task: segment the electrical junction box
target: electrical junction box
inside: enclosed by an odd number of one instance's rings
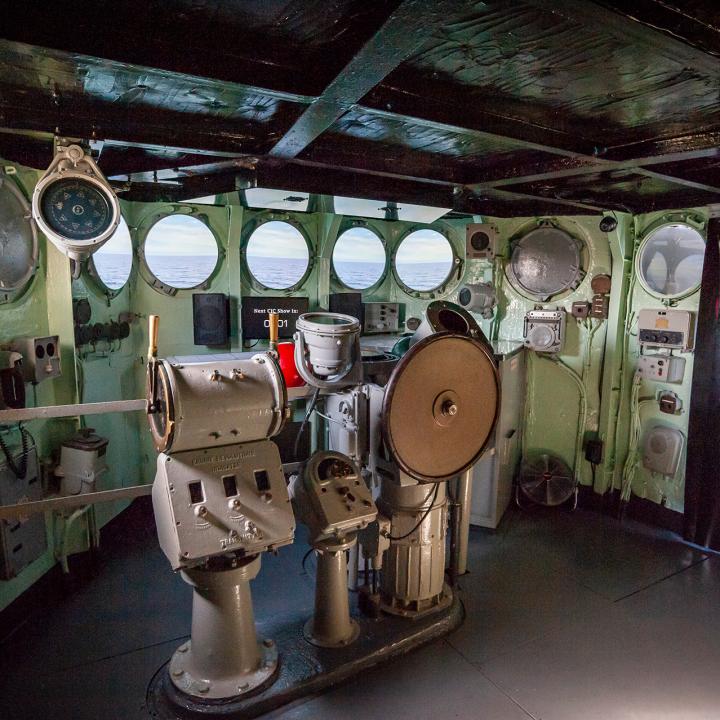
[[[7,580],[15,576],[25,567],[43,555],[47,548],[45,521],[43,512],[18,518],[0,519],[0,578]],[[36,447],[30,446],[27,453],[25,477],[18,477],[9,466],[4,454],[0,452],[0,505],[13,505],[42,499],[42,492]],[[14,466],[18,468],[23,464],[22,449],[9,450]]]
[[[651,381],[673,383],[681,383],[684,377],[685,363],[685,358],[668,355],[654,354],[640,355],[638,362],[638,371],[643,378]]]
[[[23,358],[22,369],[25,381],[35,384],[47,379],[61,377],[59,336],[40,337],[42,338],[26,337],[15,339],[12,344],[12,350],[22,353]]]
[[[529,348],[538,352],[557,353],[561,351],[564,341],[566,321],[566,311],[561,308],[553,310],[532,310],[525,315],[523,336],[525,345]]]
[[[372,302],[363,304],[364,311],[363,330],[364,334],[379,333],[391,333],[398,332],[400,323],[400,313],[401,305],[398,303]]]
[[[678,429],[665,426],[656,426],[651,428],[646,432],[643,443],[642,460],[643,466],[650,471],[672,478],[677,472],[684,445],[684,435]]]
[[[584,319],[588,317],[590,313],[591,305],[586,301],[576,301],[578,302],[573,302],[571,312],[572,316],[578,319]]]
[[[493,260],[499,251],[499,234],[497,228],[492,225],[484,223],[472,223],[467,225],[466,230],[466,255],[467,259],[478,259]]]
[[[162,453],[158,456],[156,477],[152,489],[153,504],[160,545],[174,569],[196,565],[213,556],[240,551],[250,555],[293,543],[295,522],[277,445],[268,440],[256,442],[180,452],[170,456]]]
[[[692,346],[692,313],[684,310],[663,309],[659,310],[649,309],[639,310],[638,320],[639,340],[641,346],[661,347],[688,351]]]

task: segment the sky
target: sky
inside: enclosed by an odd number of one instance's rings
[[[341,234],[337,241],[333,250],[333,261],[342,262],[352,262],[385,263],[385,249],[383,244],[376,234],[365,228],[353,227]]]
[[[211,230],[199,219],[186,215],[171,215],[160,220],[151,229],[146,239],[145,255],[208,256],[217,256],[217,245]],[[271,221],[261,225],[250,238],[246,255],[258,257],[308,259],[308,249],[305,240],[298,229],[286,222]],[[439,262],[452,263],[452,251],[448,242],[440,233],[431,229],[422,229],[409,234],[397,250],[397,261],[402,264]],[[371,231],[365,228],[356,227],[343,232],[333,252],[333,259],[342,262],[385,262],[384,247],[378,237]],[[131,254],[130,234],[123,218],[117,230],[97,253],[112,255]]]
[[[246,255],[250,256],[259,257],[305,259],[309,258],[308,247],[306,241],[298,229],[288,223],[277,221],[270,221],[263,224],[253,233],[248,242]]]
[[[450,244],[446,238],[436,230],[428,229],[423,229],[412,232],[401,242],[396,254],[396,263],[401,264],[426,263],[442,263],[450,266],[453,260],[453,254]]]

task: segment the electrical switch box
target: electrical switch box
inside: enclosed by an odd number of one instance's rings
[[[684,377],[685,363],[685,358],[667,355],[655,354],[649,354],[647,355],[641,355],[638,362],[638,371],[643,378],[651,381],[673,383],[681,383]]]
[[[529,348],[538,352],[555,353],[560,352],[564,341],[566,321],[566,313],[564,309],[559,308],[554,310],[532,310],[526,314],[524,322],[524,344]]]
[[[591,305],[586,301],[577,301],[572,304],[571,312],[572,316],[578,319],[584,319],[588,317],[590,313]]]
[[[61,373],[59,336],[40,337],[42,338],[26,337],[15,339],[12,344],[12,350],[22,354],[23,360],[21,367],[25,381],[36,384],[47,379],[60,377]]]
[[[686,351],[692,347],[692,313],[684,310],[662,309],[658,310],[650,309],[644,309],[639,312],[638,318],[639,340],[641,346],[660,347],[675,349]]]
[[[590,313],[591,318],[603,319],[607,319],[609,315],[609,296],[605,294],[595,294],[592,298],[592,303]]]
[[[25,567],[40,557],[47,549],[44,514],[38,513],[18,518],[0,519],[0,578],[7,580],[15,576]],[[41,500],[42,493],[37,453],[33,446],[29,446],[25,454],[20,448],[8,451],[13,465],[0,452],[0,505],[10,505]]]
[[[401,305],[398,303],[372,302],[363,304],[364,310],[363,332],[366,334],[379,333],[393,333],[399,331]]]

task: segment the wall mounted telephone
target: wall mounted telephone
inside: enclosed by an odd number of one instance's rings
[[[17,352],[0,350],[0,410],[7,409],[17,409],[25,407],[25,383],[22,368],[22,355]]]

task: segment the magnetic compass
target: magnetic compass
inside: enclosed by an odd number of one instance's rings
[[[92,183],[80,178],[59,179],[47,188],[41,198],[40,207],[46,223],[56,233],[71,240],[84,240],[102,235],[112,224],[113,213],[106,193]]]
[[[97,250],[112,236],[121,219],[119,202],[112,188],[90,155],[77,145],[58,145],[53,161],[34,189],[32,201],[32,215],[39,228],[59,250],[76,262],[87,257]]]

